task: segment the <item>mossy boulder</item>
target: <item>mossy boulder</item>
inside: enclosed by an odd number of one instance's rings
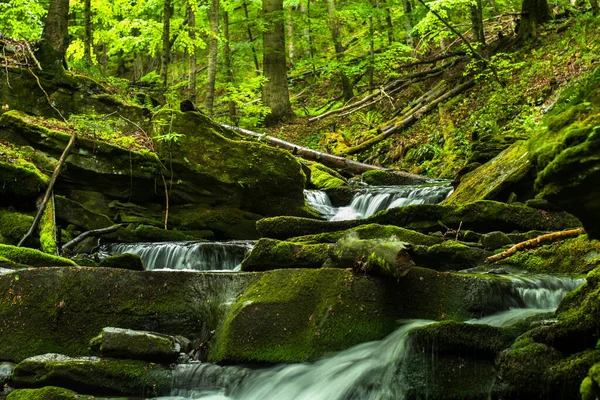
[[[100,214],[89,209],[78,203],[63,196],[55,196],[56,208],[56,215],[57,219],[66,224],[71,224],[79,227],[83,230],[86,231],[104,228],[114,225],[113,221],[105,215]]]
[[[281,268],[320,268],[329,258],[329,251],[332,245],[326,244],[299,244],[265,238],[262,238],[257,242],[248,256],[243,261],[241,265],[242,271],[262,271]]]
[[[348,187],[347,180],[340,174],[334,170],[316,162],[308,162],[307,164],[310,171],[310,186],[319,190],[325,190],[339,188]]]
[[[466,319],[476,314],[498,311],[506,306],[491,299],[488,292],[496,290],[510,292],[504,279],[436,272],[428,269],[412,268],[398,281],[385,278],[355,275],[350,270],[322,268],[318,269],[291,269],[268,271],[242,295],[232,307],[223,325],[217,332],[209,357],[214,362],[298,362],[319,358],[328,352],[341,350],[362,342],[380,339],[396,329],[398,319],[414,318],[437,319],[449,318]]]
[[[529,153],[527,141],[518,141],[489,161],[473,171],[463,176],[458,187],[442,204],[459,205],[479,200],[491,200],[506,201],[511,192],[523,192],[522,188],[530,192],[533,179],[529,176],[532,166],[529,160]]]
[[[89,341],[107,326],[156,332],[173,335],[182,335],[192,340],[208,342],[210,330],[216,330],[232,301],[260,276],[256,274],[236,273],[222,273],[218,274],[170,271],[166,272],[148,271],[141,272],[118,269],[75,267],[31,269],[0,275],[0,292],[6,294],[0,298],[0,314],[3,322],[0,328],[0,360],[18,362],[28,357],[52,352],[73,356],[90,355]]]
[[[33,221],[33,217],[29,215],[7,210],[0,210],[0,244],[16,245],[28,231]]]
[[[415,263],[419,266],[434,269],[440,271],[468,269],[480,265],[490,253],[480,248],[465,245],[452,240],[449,240],[442,243],[431,246],[414,246],[412,257]]]
[[[153,135],[155,137],[173,132],[183,135],[176,144],[162,146],[161,152],[170,159],[176,176],[180,176],[192,182],[208,188],[213,201],[220,197],[226,203],[264,215],[279,215],[284,214],[309,215],[305,206],[303,192],[306,178],[301,165],[289,152],[273,148],[258,142],[244,140],[236,133],[222,128],[200,113],[194,112],[182,112],[163,109],[153,116],[153,122],[155,127]],[[186,174],[184,170],[192,171],[194,175]]]
[[[16,366],[12,376],[12,384],[18,388],[33,388],[45,386],[59,386],[86,393],[95,394],[113,394],[139,396],[154,396],[167,394],[171,387],[172,376],[169,370],[160,365],[142,361],[105,359],[94,357],[85,357],[73,358],[57,354],[46,354],[29,358],[22,361]]]
[[[283,240],[293,237],[352,229],[358,226],[374,223],[397,226],[425,233],[438,231],[444,227],[448,227],[457,230],[459,226],[463,229],[481,232],[502,231],[509,232],[514,230],[521,231],[528,231],[533,229],[554,231],[569,228],[578,227],[582,224],[572,215],[562,212],[553,213],[520,205],[511,205],[503,203],[490,201],[480,201],[460,206],[428,205],[414,205],[389,209],[362,220],[340,221],[322,221],[296,217],[284,217],[266,218],[257,222],[257,229],[262,236]]]
[[[573,87],[563,92],[551,113],[547,115],[537,133],[528,141],[532,160],[539,172],[535,182],[535,188],[539,196],[557,205],[581,218],[588,233],[592,237],[600,236],[600,193],[597,183],[600,179],[600,67],[595,70],[583,78]]]
[[[596,240],[590,240],[587,235],[582,235],[578,237],[552,243],[546,244],[528,251],[518,252],[511,256],[503,260],[496,262],[496,265],[506,265],[536,273],[571,273],[584,274],[589,272],[600,265],[600,242]]]
[[[588,375],[582,382],[580,387],[580,391],[582,400],[595,400],[600,399],[600,363],[598,363],[593,366],[589,369]]]
[[[407,185],[416,185],[425,183],[428,179],[422,176],[399,171],[387,170],[371,170],[363,173],[361,177],[363,182],[373,186],[384,186]]]
[[[170,208],[169,219],[170,223],[178,227],[182,230],[203,231],[208,231],[213,232],[215,237],[219,239],[258,239],[259,235],[256,230],[256,223],[261,217],[261,215],[231,207],[224,206],[220,206],[212,208],[201,206],[194,204],[185,204],[187,205],[174,206]]]
[[[3,257],[15,263],[34,267],[70,266],[75,266],[76,264],[72,261],[68,259],[47,254],[35,249],[0,244],[0,257]]]
[[[143,261],[139,255],[128,253],[123,253],[110,256],[105,258],[100,262],[99,267],[112,268],[117,268],[130,270],[137,271],[143,271],[144,269]]]
[[[212,238],[215,234],[211,231],[207,230],[167,230],[153,226],[141,224],[136,226],[133,224],[124,229],[122,229],[107,238],[122,242],[127,242],[131,243],[138,242],[157,242],[180,241],[186,241],[208,239]]]
[[[32,163],[22,159],[12,159],[6,162],[0,155],[0,196],[7,198],[23,199],[32,198],[40,194],[47,184],[49,179]]]
[[[512,239],[505,233],[500,231],[496,231],[485,234],[481,236],[480,241],[483,246],[486,250],[495,250],[503,247],[508,245],[512,245],[513,243]]]
[[[76,392],[66,389],[54,386],[47,386],[39,389],[21,389],[15,390],[9,393],[6,400],[77,400],[75,399],[84,400],[90,400],[94,398],[90,396],[78,396]]]
[[[102,329],[101,333],[90,341],[90,347],[106,357],[143,360],[155,362],[175,362],[179,356],[181,347],[174,337],[151,332],[117,328],[107,327]]]
[[[359,239],[375,239],[400,241],[410,243],[416,245],[424,245],[429,246],[441,243],[443,238],[426,235],[419,232],[391,225],[368,224],[347,230],[302,236],[291,238],[288,241],[296,243],[312,244],[323,243],[334,243],[346,236],[350,234],[354,235]]]

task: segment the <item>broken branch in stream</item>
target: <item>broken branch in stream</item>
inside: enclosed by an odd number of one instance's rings
[[[95,236],[99,236],[115,232],[124,226],[121,224],[117,224],[109,227],[87,231],[79,235],[75,238],[70,241],[63,246],[62,247],[61,251],[64,251],[70,249],[89,237]]]
[[[294,155],[310,161],[316,161],[328,167],[344,171],[354,175],[358,175],[371,170],[384,170],[419,181],[425,181],[428,179],[422,176],[399,171],[389,170],[385,168],[366,164],[329,154],[320,152],[285,141],[265,134],[261,134],[244,129],[224,124],[221,124],[222,127],[259,140],[271,146],[281,148],[289,151]]]
[[[563,231],[555,232],[539,236],[533,239],[521,242],[503,252],[487,258],[484,263],[490,264],[508,257],[522,250],[536,246],[544,242],[556,241],[577,236],[586,232],[581,228]]]
[[[439,104],[469,89],[474,86],[474,80],[471,79],[438,97],[429,103],[421,107],[398,123],[393,123],[382,128],[378,128],[379,134],[372,138],[365,141],[358,145],[347,150],[345,153],[349,155],[357,154],[368,149],[374,145],[384,140],[393,134],[414,124],[424,115],[433,109]]]

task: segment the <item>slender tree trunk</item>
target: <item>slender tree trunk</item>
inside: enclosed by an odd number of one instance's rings
[[[306,7],[301,1],[300,6],[300,10],[306,14],[306,26],[303,30],[303,34],[306,39],[308,46],[308,55],[310,59],[311,63],[311,67],[314,75],[316,75],[316,69],[315,65],[314,60],[315,51],[312,38],[311,17],[310,12],[310,8],[311,0],[306,0]]]
[[[342,63],[344,55],[344,48],[340,40],[340,33],[339,22],[336,15],[335,4],[335,0],[327,0],[328,11],[330,23],[330,27],[334,44],[336,55],[337,60]],[[354,96],[352,88],[351,83],[347,76],[344,72],[340,72],[343,94],[345,100],[350,101]]]
[[[91,65],[92,61],[91,56],[91,51],[93,39],[92,33],[91,20],[91,0],[84,0],[84,59],[87,65]]]
[[[262,8],[265,24],[265,28],[263,32],[263,73],[267,80],[263,87],[263,93],[262,97],[264,105],[270,108],[272,112],[264,119],[267,126],[272,125],[293,115],[289,97],[289,92],[287,78],[287,71],[285,55],[285,37],[283,21],[283,0],[263,0],[262,4]]]
[[[219,22],[219,0],[211,0],[211,7],[209,11],[209,19],[211,34],[209,45],[207,88],[205,101],[205,105],[208,115],[212,117],[213,115],[214,98],[216,77],[217,58],[218,46]]]
[[[388,44],[393,44],[394,40],[393,24],[392,21],[390,9],[386,6],[386,20],[388,39]]]
[[[67,46],[68,48],[68,26],[69,0],[51,0],[49,6],[48,11],[42,35],[43,42],[42,46],[43,48],[39,57],[40,61],[44,67],[54,68],[57,66],[61,66],[64,62]]]
[[[406,34],[406,43],[411,49],[415,49],[414,41],[412,32],[413,28],[412,19],[412,7],[409,0],[403,0],[404,16],[404,22]]]
[[[547,0],[523,0],[522,4],[521,19],[518,29],[517,40],[527,40],[537,36],[537,25],[547,22],[551,17],[550,11]]]
[[[251,48],[256,72],[260,71],[260,67],[258,59],[256,50],[254,44],[254,40],[250,25],[250,23],[248,9],[246,1],[244,1],[243,4],[244,13],[246,21],[247,27],[247,31],[248,39],[251,44]]]
[[[233,86],[234,82],[234,77],[232,65],[232,57],[230,44],[229,21],[229,14],[226,10],[223,14],[223,19],[224,47],[224,58],[227,80],[229,86]],[[237,116],[236,103],[231,98],[228,102],[228,109],[229,117],[233,124],[237,124]]]
[[[374,41],[374,28],[373,19],[372,14],[369,18],[370,51],[368,72],[369,90],[371,94],[374,89],[374,54],[375,56],[374,49],[375,46]]]
[[[288,41],[287,39],[288,49],[288,59],[291,66],[295,65],[294,64],[295,54],[294,31],[293,17],[294,7],[289,7],[288,14],[286,22],[287,33]]]
[[[485,46],[485,38],[483,26],[482,4],[481,0],[476,0],[475,3],[470,6],[470,10],[472,26],[473,30],[473,40]]]
[[[598,15],[600,13],[600,9],[598,4],[598,0],[590,0],[590,4],[592,9],[592,11],[594,15]]]
[[[163,7],[163,23],[162,46],[160,76],[163,87],[166,88],[168,83],[168,68],[170,60],[170,29],[171,9],[171,5],[170,0],[164,0]]]
[[[193,49],[189,51],[189,80],[188,89],[189,91],[188,98],[194,105],[197,101],[197,50],[195,42],[196,38],[196,11],[188,0],[188,8],[189,36],[193,43]]]

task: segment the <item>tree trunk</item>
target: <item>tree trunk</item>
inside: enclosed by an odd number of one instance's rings
[[[88,66],[92,64],[91,53],[92,44],[93,40],[91,24],[91,0],[85,0],[84,3],[84,59]]]
[[[485,38],[483,26],[482,5],[481,0],[476,0],[475,4],[470,6],[470,10],[473,33],[473,40],[485,46]]]
[[[310,59],[311,63],[311,67],[313,72],[313,75],[316,74],[316,68],[314,62],[314,57],[315,51],[312,38],[311,22],[310,9],[310,0],[306,0],[306,6],[301,2],[299,7],[302,12],[306,14],[306,26],[303,30],[303,35],[306,39],[308,46],[308,55]]]
[[[210,34],[208,62],[207,81],[207,87],[205,101],[205,105],[208,115],[212,117],[213,115],[214,98],[216,75],[218,43],[219,23],[219,0],[211,0],[211,6],[208,14],[211,32]]]
[[[232,65],[232,58],[230,45],[229,22],[229,14],[226,10],[223,14],[223,18],[224,46],[224,58],[227,80],[229,86],[233,86],[234,82],[234,77]],[[237,124],[237,116],[236,103],[231,98],[228,102],[228,109],[229,117],[233,124]]]
[[[163,87],[166,88],[168,79],[168,68],[170,60],[170,29],[171,9],[171,5],[170,0],[164,0],[163,6],[163,23],[162,46],[160,76]]]
[[[288,38],[288,59],[291,66],[295,65],[294,64],[295,52],[294,36],[294,32],[293,17],[294,7],[289,7],[288,12],[286,23],[287,32]]]
[[[412,15],[412,8],[409,0],[403,0],[404,14],[404,21],[406,36],[406,43],[411,49],[415,49],[412,33],[413,27],[411,13]]]
[[[518,25],[517,40],[527,40],[537,36],[537,25],[547,22],[551,16],[547,0],[523,0],[522,4],[521,19],[519,25]]]
[[[267,80],[264,85],[262,97],[264,105],[270,108],[271,112],[265,119],[265,125],[270,126],[294,115],[290,104],[287,77],[287,72],[285,52],[285,36],[283,22],[283,0],[263,0],[262,7],[265,26],[263,33],[263,73]]]
[[[43,67],[48,67],[52,69],[59,67],[64,63],[66,51],[68,44],[68,26],[69,0],[51,0],[49,6],[42,37],[43,41],[40,47],[40,56],[38,57]]]
[[[592,9],[592,11],[594,15],[598,15],[600,13],[600,9],[598,4],[598,0],[590,0],[590,4]]]
[[[188,91],[189,89],[188,99],[195,104],[197,100],[196,96],[197,90],[197,52],[195,43],[196,37],[196,13],[195,9],[191,5],[188,1],[189,32],[189,36],[193,43],[193,50],[189,51],[189,78]]]
[[[387,28],[388,42],[389,45],[392,45],[394,41],[393,23],[392,22],[391,13],[389,7],[386,7],[386,16],[385,16]]]
[[[246,21],[247,27],[247,31],[248,39],[251,44],[251,48],[256,72],[260,71],[260,67],[256,51],[254,44],[254,40],[250,26],[250,23],[248,9],[246,1],[244,1],[243,4],[244,13]]]
[[[344,48],[340,41],[340,31],[339,22],[336,15],[335,4],[335,0],[327,0],[328,12],[331,32],[336,54],[336,58],[341,64],[344,56]],[[350,81],[344,72],[340,72],[343,94],[343,96],[346,101],[350,101],[354,95]]]

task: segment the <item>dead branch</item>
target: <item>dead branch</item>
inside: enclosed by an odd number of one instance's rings
[[[508,257],[522,250],[536,246],[544,242],[556,241],[577,236],[585,232],[583,228],[575,229],[551,233],[539,236],[533,239],[521,242],[501,253],[488,257],[485,261],[485,263],[490,264]]]
[[[68,143],[61,156],[50,180],[44,197],[38,209],[32,224],[29,230],[18,243],[17,247],[21,247],[28,240],[32,237],[38,226],[46,206],[49,200],[56,181],[61,171],[63,165],[74,143],[77,136],[75,131],[73,130]]]
[[[374,137],[365,141],[358,145],[349,149],[345,154],[350,155],[357,154],[384,140],[396,132],[412,125],[420,119],[424,115],[433,109],[439,104],[469,89],[474,86],[474,80],[471,79],[438,97],[429,103],[423,106],[408,116],[398,123],[393,123],[377,130],[379,133]]]
[[[87,231],[79,235],[75,238],[70,241],[63,246],[62,247],[62,251],[70,249],[89,237],[99,236],[115,232],[123,227],[122,223],[117,225],[114,225],[109,227],[98,229]]]
[[[458,52],[443,54],[430,59],[416,61],[411,63],[403,64],[397,67],[397,69],[403,69],[410,68],[416,66],[428,64],[433,64],[437,62],[448,58],[465,56],[467,52],[461,51],[456,51]]]

